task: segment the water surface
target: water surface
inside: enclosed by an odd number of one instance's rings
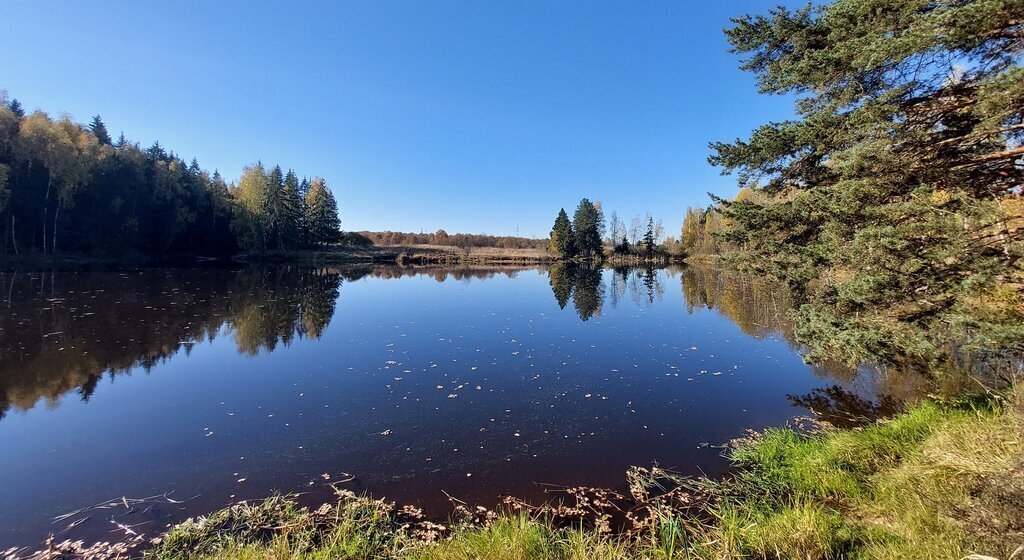
[[[490,507],[506,494],[543,501],[545,484],[624,487],[627,466],[658,464],[687,474],[720,473],[726,466],[716,445],[754,429],[783,424],[795,416],[822,413],[842,419],[901,389],[891,381],[859,370],[806,366],[787,333],[787,300],[755,280],[704,269],[606,270],[559,266],[554,268],[500,269],[297,268],[291,267],[2,272],[0,280],[0,547],[35,544],[48,534],[108,540],[122,534],[116,523],[153,533],[185,517],[274,492],[306,492],[309,502],[328,497],[327,483],[356,477],[344,487],[422,506],[442,516],[448,508],[447,494]],[[86,521],[69,530],[55,516],[121,496],[136,498],[166,494],[184,503],[90,512]]]

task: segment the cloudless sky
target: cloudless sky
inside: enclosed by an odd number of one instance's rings
[[[707,204],[706,192],[734,195],[736,183],[706,163],[708,141],[745,137],[757,124],[792,116],[791,99],[757,94],[752,75],[741,72],[722,32],[732,16],[764,12],[777,1],[694,2],[689,0],[632,2],[528,1],[190,2],[66,2],[6,0],[0,14],[0,86],[30,109],[69,113],[81,123],[100,113],[115,137],[121,132],[146,147],[158,139],[164,147],[234,180],[243,166],[259,160],[325,178],[337,197],[345,230],[457,231],[546,236],[560,206],[571,212],[584,195],[627,218],[650,210],[675,235],[687,205]]]

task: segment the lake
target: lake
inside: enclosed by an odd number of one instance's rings
[[[213,267],[188,269],[7,271],[0,274],[0,549],[38,543],[48,534],[92,540],[118,539],[125,529],[154,534],[183,518],[275,492],[303,492],[307,503],[330,498],[329,483],[405,503],[419,504],[442,518],[449,510],[447,494],[470,503],[493,507],[506,494],[541,502],[549,485],[624,488],[628,466],[657,464],[687,474],[720,474],[727,466],[718,446],[753,429],[784,424],[795,417],[822,414],[839,423],[870,415],[913,390],[911,381],[870,369],[806,365],[788,330],[788,300],[757,280],[702,267],[655,269],[537,268]],[[54,517],[122,496],[137,498],[161,496],[136,507],[94,510],[55,522]]]

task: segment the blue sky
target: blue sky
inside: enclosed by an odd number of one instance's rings
[[[6,0],[0,30],[0,85],[30,109],[69,113],[80,122],[101,113],[111,131],[147,145],[155,141],[233,180],[244,165],[260,160],[326,179],[339,200],[343,229],[446,230],[546,236],[560,206],[570,212],[584,195],[625,217],[650,211],[675,234],[686,206],[707,203],[706,192],[733,195],[736,184],[706,163],[708,141],[743,137],[760,123],[790,117],[791,99],[758,95],[752,76],[742,73],[721,32],[731,16],[766,11],[776,1],[690,2],[475,1],[255,2],[65,2]]]

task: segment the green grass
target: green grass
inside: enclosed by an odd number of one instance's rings
[[[152,560],[196,558],[223,560],[382,558],[425,560],[513,559],[715,559],[724,558],[833,559],[961,558],[975,552],[1007,560],[1024,541],[1024,385],[1004,395],[955,403],[924,402],[890,420],[851,430],[831,429],[809,436],[787,428],[773,429],[732,450],[729,455],[736,466],[734,476],[718,481],[686,480],[691,508],[679,509],[666,500],[644,494],[637,502],[639,517],[653,521],[615,535],[598,532],[583,524],[568,527],[540,514],[506,513],[489,522],[476,518],[442,528],[380,501],[346,495],[335,505],[312,512],[296,507],[290,499],[277,496],[257,505],[237,506],[175,527],[162,542],[147,553]]]

